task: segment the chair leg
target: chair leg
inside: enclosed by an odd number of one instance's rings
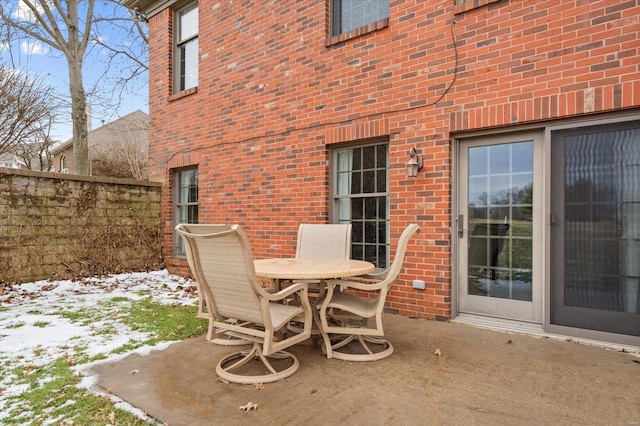
[[[338,359],[349,361],[374,361],[386,358],[393,353],[394,349],[390,342],[382,337],[358,335],[333,335],[324,341],[321,348],[322,352],[326,354],[328,358],[332,357]],[[364,353],[358,353],[353,351],[347,352],[347,346],[353,342],[358,342]]]
[[[219,377],[227,381],[235,383],[246,384],[269,383],[281,380],[294,374],[299,369],[299,363],[296,357],[290,353],[285,351],[280,351],[268,356],[263,355],[262,346],[260,343],[254,343],[253,348],[249,351],[242,351],[233,353],[223,358],[216,366],[216,372]],[[244,366],[251,361],[258,359],[262,362],[260,363],[270,372],[267,374],[242,374],[238,372],[232,372]],[[286,368],[278,370],[272,361],[279,361],[280,364],[288,365]],[[256,368],[253,366],[248,366],[247,369]]]
[[[323,338],[323,342],[321,346],[323,352],[328,358],[332,358],[332,351],[330,338],[327,332],[325,331],[321,321],[319,310],[318,306],[313,306],[313,316],[314,322],[318,327],[320,334]]]

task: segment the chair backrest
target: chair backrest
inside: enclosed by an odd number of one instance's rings
[[[214,316],[219,319],[230,318],[242,321],[248,321],[259,324],[265,324],[260,304],[259,293],[260,287],[255,272],[252,253],[248,239],[238,225],[208,225],[212,233],[198,233],[206,228],[199,229],[191,225],[181,224],[175,228],[186,241],[189,265],[194,275],[199,281],[207,295],[207,303]]]
[[[296,258],[320,258],[343,259],[349,259],[351,251],[351,224],[300,224],[298,234],[296,253]]]
[[[179,224],[176,228],[181,236],[185,232],[190,234],[205,235],[217,233],[231,229],[231,225],[221,224]],[[191,243],[189,245],[185,237],[185,250],[188,262],[190,266],[193,262],[193,253],[191,249]],[[202,282],[200,277],[196,274],[199,272],[191,268],[191,271],[195,279],[198,284]]]
[[[420,227],[416,224],[409,224],[402,233],[398,241],[392,264],[383,274],[385,283],[387,288],[393,283],[399,274],[404,262],[404,260],[408,243],[414,234],[419,231]]]

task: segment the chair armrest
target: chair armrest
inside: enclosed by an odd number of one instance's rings
[[[272,293],[266,291],[261,295],[265,298],[270,301],[279,301],[284,299],[288,296],[298,291],[303,291],[307,290],[307,286],[304,284],[293,284],[286,287],[278,292]]]
[[[384,281],[380,281],[372,283],[358,282],[354,281],[342,280],[328,280],[327,285],[333,287],[340,286],[345,289],[348,288],[353,288],[366,291],[374,291],[379,290],[385,285]]]
[[[374,272],[362,275],[357,278],[360,278],[378,280],[382,281],[382,280],[386,279],[387,273],[388,273],[388,269],[386,269],[379,272]]]

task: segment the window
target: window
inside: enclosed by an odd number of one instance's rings
[[[177,24],[176,29],[176,59],[174,69],[176,70],[175,79],[176,92],[182,91],[197,86],[198,82],[198,3],[192,3],[176,12],[176,20]]]
[[[198,173],[197,169],[185,169],[175,172],[174,188],[175,224],[183,223],[198,223]],[[174,237],[176,251],[176,255],[185,255],[184,241],[175,232]]]
[[[389,0],[332,0],[331,5],[331,32],[333,36],[347,32],[351,30],[365,26],[373,22],[389,17]]]
[[[334,223],[352,223],[352,241],[351,258],[365,260],[373,263],[379,268],[386,268],[389,261],[388,247],[389,243],[389,215],[388,168],[388,147],[386,141],[354,146],[335,149],[332,153],[331,171],[334,181],[332,188],[332,216]]]
[[[63,173],[68,173],[68,169],[66,165],[66,156],[62,156],[60,159],[60,172]]]

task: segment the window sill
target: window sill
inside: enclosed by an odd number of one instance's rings
[[[465,2],[454,6],[454,14],[456,15],[461,14],[474,9],[483,7],[493,3],[497,3],[503,0],[469,0]]]
[[[193,94],[197,93],[197,86],[179,92],[171,95],[167,98],[167,102],[171,102]]]
[[[329,47],[353,38],[359,37],[366,34],[385,28],[389,26],[389,18],[385,18],[380,20],[373,22],[365,26],[354,29],[349,31],[326,39],[325,42],[325,47]]]

